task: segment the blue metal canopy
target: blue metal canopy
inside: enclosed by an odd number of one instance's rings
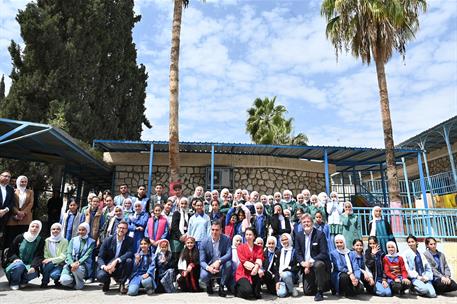
[[[275,145],[268,145],[241,143],[196,142],[179,142],[180,152],[187,153],[211,153],[214,146],[214,154],[252,155],[280,157],[319,161],[324,161],[325,152],[327,153],[328,163],[336,165],[340,171],[356,166],[360,169],[366,169],[374,166],[379,167],[379,164],[385,162],[385,150],[374,148],[350,147],[324,146],[297,146]],[[105,152],[131,152],[150,151],[150,146],[153,145],[154,152],[169,152],[169,145],[167,141],[133,141],[111,140],[93,140],[93,146]],[[420,150],[415,148],[408,148],[404,149],[395,149],[395,155],[398,160],[402,158],[415,158]]]
[[[58,128],[44,124],[0,118],[0,157],[30,161],[42,162],[57,165],[63,165],[65,168],[65,172],[80,178],[90,184],[110,188],[112,177],[112,168],[102,161],[97,159],[84,149],[80,145],[77,141],[65,132]]]

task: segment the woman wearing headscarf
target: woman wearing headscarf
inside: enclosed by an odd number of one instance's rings
[[[17,235],[14,239],[7,253],[7,265],[5,269],[5,273],[11,289],[14,290],[25,287],[29,281],[39,276],[39,270],[43,259],[44,241],[39,235],[42,227],[42,222],[35,220],[30,223],[27,232]]]
[[[277,247],[277,239],[272,236],[268,236],[266,243],[266,247],[264,250],[264,258],[262,270],[265,272],[262,278],[262,284],[265,284],[269,293],[276,295],[276,294],[279,289],[279,282],[280,278],[278,270],[279,268],[279,257],[281,252]]]
[[[389,284],[393,295],[394,294],[398,294],[402,295],[405,291],[411,285],[411,281],[408,279],[408,275],[403,258],[400,255],[399,257],[396,243],[392,241],[388,241],[386,245],[387,253],[383,259],[384,272],[387,277],[387,281]]]
[[[272,233],[271,235],[277,238],[278,242],[278,246],[280,247],[279,237],[284,233],[289,233],[289,235],[292,231],[292,228],[289,219],[284,216],[282,205],[278,203],[276,203],[273,208],[274,212],[274,213],[271,219],[271,225]]]
[[[369,222],[368,226],[369,236],[376,236],[378,240],[380,246],[383,252],[387,252],[386,244],[389,240],[395,242],[395,239],[392,233],[391,225],[382,215],[382,210],[380,206],[374,206],[372,212],[372,221]]]
[[[291,294],[294,297],[298,296],[298,292],[294,285],[294,278],[298,271],[297,262],[294,249],[291,235],[287,233],[283,233],[280,238],[281,243],[282,247],[280,251],[279,260],[279,265],[278,272],[280,279],[280,285],[277,291],[277,295],[281,298],[286,297]]]
[[[124,216],[123,209],[121,206],[115,206],[114,209],[114,214],[109,216],[102,229],[102,232],[99,239],[99,244],[102,244],[104,239],[116,234],[117,230],[117,227],[120,222],[124,220]]]
[[[266,213],[265,208],[262,202],[258,202],[256,203],[255,204],[255,213],[251,220],[251,224],[254,229],[256,230],[258,237],[261,237],[264,241],[265,242],[267,238],[269,230],[268,228],[270,224],[270,218]]]
[[[411,281],[415,291],[421,296],[432,298],[436,297],[436,293],[432,283],[433,281],[433,273],[429,263],[425,256],[418,250],[418,244],[417,239],[414,235],[409,235],[406,240],[409,247],[402,255],[404,259],[405,263],[405,267],[408,273],[408,277]]]
[[[7,235],[5,244],[11,244],[11,243],[17,235],[21,234],[27,231],[30,223],[32,222],[32,209],[34,205],[34,195],[33,190],[27,189],[28,181],[27,177],[22,175],[17,178],[16,183],[16,188],[14,198],[14,204],[10,218],[7,222],[6,226]]]
[[[189,216],[189,203],[187,198],[184,197],[180,199],[178,208],[173,214],[170,235],[172,255],[173,255],[173,265],[177,265],[179,258],[181,252],[184,246],[184,243],[187,236],[188,230]]]
[[[143,210],[142,201],[136,201],[134,205],[134,210],[135,210],[134,214],[130,215],[128,221],[128,226],[129,234],[134,240],[134,252],[138,251],[140,247],[140,242],[144,237],[144,231],[146,227],[149,217],[147,213]]]
[[[78,290],[82,289],[84,286],[84,279],[88,278],[91,273],[93,261],[93,251],[95,247],[95,241],[89,237],[89,230],[90,228],[88,224],[84,222],[78,226],[78,235],[70,240],[67,249],[65,264],[60,277],[60,283],[67,287],[71,287]]]
[[[62,226],[60,223],[53,223],[50,229],[50,236],[45,240],[44,255],[44,259],[42,262],[42,272],[43,276],[42,279],[41,288],[46,288],[51,278],[53,280],[56,286],[61,285],[58,281],[60,277],[62,271],[66,256],[68,244],[68,241],[63,237]]]
[[[320,193],[318,197],[321,197],[321,205],[325,200],[325,207],[327,212],[328,218],[327,222],[329,226],[330,232],[330,236],[333,243],[334,241],[334,237],[339,234],[342,234],[343,228],[341,221],[341,216],[343,212],[343,203],[339,202],[338,193],[334,191],[330,193],[330,199],[328,199],[325,193]],[[348,242],[349,245],[353,243]]]
[[[352,297],[363,291],[363,285],[360,283],[361,273],[360,269],[354,257],[349,254],[350,252],[347,246],[343,235],[335,235],[335,245],[336,249],[331,252],[330,256],[333,267],[331,278],[333,288],[339,296]]]
[[[352,203],[348,201],[344,203],[344,212],[341,214],[342,234],[344,236],[347,243],[350,247],[353,244],[354,240],[360,239],[362,238],[361,233],[361,229],[359,225],[358,218],[356,214],[354,214],[353,209]]]
[[[130,216],[131,215],[135,213],[132,199],[129,197],[125,199],[124,200],[122,203],[123,212],[125,221],[129,221],[128,220]]]
[[[321,204],[317,195],[316,196],[315,194],[310,197],[310,204],[308,207],[309,212],[313,219],[315,219],[315,214],[319,211],[320,211],[323,218],[322,217],[322,221],[325,223],[327,222],[327,218],[325,208],[321,206]]]

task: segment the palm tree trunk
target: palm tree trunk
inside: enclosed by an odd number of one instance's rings
[[[389,195],[390,205],[401,202],[398,181],[394,152],[394,145],[391,119],[387,86],[385,71],[385,66],[383,58],[383,51],[381,47],[377,47],[373,52],[373,56],[375,60],[376,64],[377,77],[379,90],[382,120],[383,125],[384,139],[386,154],[387,176],[389,191]]]
[[[178,114],[179,110],[179,60],[180,38],[181,23],[183,6],[183,0],[174,0],[174,7],[172,31],[170,66],[170,74],[169,79],[170,83],[169,124],[169,158],[170,182],[174,182],[178,181],[180,173],[179,142],[179,118]]]

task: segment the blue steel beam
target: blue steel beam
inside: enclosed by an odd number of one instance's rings
[[[430,235],[430,226],[431,228],[430,218],[428,215],[428,209],[429,209],[427,197],[426,192],[426,188],[425,183],[423,170],[422,165],[421,153],[419,151],[417,156],[418,160],[418,165],[420,180],[422,195],[423,196],[424,208],[426,209],[427,215],[427,219],[426,217],[427,222],[426,229],[428,235]]]
[[[450,134],[450,129],[447,125],[443,126],[443,134],[442,134],[445,140],[446,145],[450,162],[451,166],[452,175],[453,175],[454,182],[457,188],[457,173],[456,169],[451,145],[449,136]]]
[[[149,159],[148,178],[147,198],[149,199],[151,195],[152,179],[153,157],[154,159],[154,144],[150,144],[150,155]]]
[[[330,192],[329,172],[328,165],[328,156],[326,148],[324,151],[324,161],[325,179],[325,183],[326,193],[329,194]]]
[[[0,142],[9,137],[15,134],[24,129],[29,125],[25,123],[21,125],[6,133],[1,136],[0,137]]]
[[[215,153],[215,149],[214,145],[212,145],[211,150],[211,181],[210,183],[211,193],[214,189],[214,163]]]
[[[406,163],[404,158],[402,158],[402,165],[405,182],[407,194],[408,207],[411,208],[412,208],[411,196],[410,192],[408,176],[407,170]]]

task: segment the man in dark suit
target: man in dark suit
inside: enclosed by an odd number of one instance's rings
[[[118,225],[117,230],[117,234],[109,237],[104,240],[101,246],[98,257],[97,278],[98,281],[103,283],[103,291],[105,292],[109,291],[110,282],[112,277],[119,282],[121,295],[127,293],[127,290],[125,286],[126,281],[132,273],[133,263],[133,253],[134,243],[133,238],[126,236],[128,229],[128,223],[122,220]]]
[[[327,290],[329,285],[331,266],[329,256],[326,237],[323,233],[313,227],[313,217],[309,214],[304,214],[300,219],[303,229],[303,233],[297,233],[295,240],[295,247],[298,262],[303,269],[303,287],[305,295],[315,295],[314,301],[323,301],[323,292]]]
[[[9,184],[11,177],[11,173],[8,171],[3,171],[0,175],[0,250],[3,250],[4,246],[5,234],[5,226],[8,219],[11,214],[14,204],[14,189]]]
[[[223,297],[227,296],[224,288],[229,282],[232,271],[232,266],[231,262],[232,256],[231,242],[229,238],[222,234],[222,224],[218,221],[212,222],[211,231],[211,236],[205,239],[201,242],[199,247],[200,257],[200,264],[201,268],[200,275],[200,281],[202,285],[206,285],[208,295],[213,293],[213,279],[220,279],[219,288],[219,296]]]

